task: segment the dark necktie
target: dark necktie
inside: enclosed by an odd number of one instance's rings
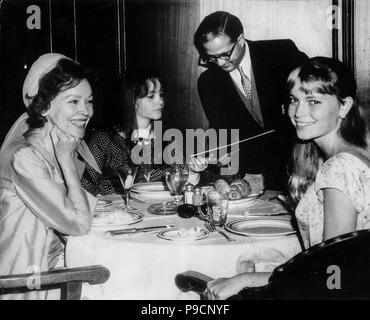
[[[239,65],[237,68],[238,72],[239,71],[241,78],[241,83],[243,88],[244,94],[246,97],[246,98],[250,100],[251,98],[251,83],[247,76],[245,75],[241,66]]]
[[[243,89],[244,96],[249,100],[251,100],[251,83],[249,79],[245,74],[243,71],[242,67],[239,65],[237,68],[241,76],[241,82]],[[264,126],[261,111],[258,106],[252,106],[248,107],[247,107],[250,113],[257,123],[262,127]]]

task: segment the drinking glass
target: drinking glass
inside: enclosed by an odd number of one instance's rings
[[[212,190],[207,193],[207,211],[209,219],[214,225],[219,226],[223,226],[226,222],[228,210],[229,201],[227,192],[221,192],[216,190]]]
[[[184,192],[186,183],[188,182],[189,174],[189,173],[188,169],[181,169],[177,167],[171,167],[166,173],[166,183],[168,187],[172,194],[174,194],[175,198],[175,199],[172,203],[177,206],[178,206],[182,203],[181,200],[181,196],[180,194]]]
[[[128,165],[130,166],[122,166],[118,168],[118,175],[119,177],[125,193],[126,203],[125,209],[128,210],[137,210],[137,208],[131,207],[130,204],[130,191],[132,186],[133,186],[138,167],[133,165]]]

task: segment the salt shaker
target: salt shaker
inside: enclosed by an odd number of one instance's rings
[[[200,187],[195,187],[194,189],[193,200],[193,204],[197,206],[200,205],[202,205],[203,199],[202,191]]]
[[[193,200],[194,188],[193,184],[189,183],[185,185],[184,200],[185,204],[193,204]]]

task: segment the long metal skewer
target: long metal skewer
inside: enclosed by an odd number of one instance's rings
[[[247,138],[242,140],[237,141],[227,145],[215,148],[205,151],[191,155],[190,156],[190,157],[194,157],[199,155],[207,153],[221,149],[238,144],[254,139],[268,134],[272,133],[276,131],[275,129],[268,131],[257,135],[252,137]]]

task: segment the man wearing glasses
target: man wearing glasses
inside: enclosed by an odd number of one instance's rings
[[[286,163],[290,152],[291,140],[294,135],[294,131],[290,134],[291,125],[286,116],[281,115],[285,97],[285,85],[287,77],[292,70],[303,63],[308,57],[298,50],[294,43],[290,40],[250,41],[244,38],[242,22],[235,16],[223,11],[217,11],[204,18],[197,30],[194,37],[194,43],[200,55],[199,65],[208,68],[200,76],[198,80],[198,89],[202,105],[209,122],[209,127],[216,129],[239,129],[239,136],[240,140],[257,135],[270,130],[275,129],[274,133],[240,144],[239,161],[240,173],[264,173],[267,188],[284,188],[286,181]]]

